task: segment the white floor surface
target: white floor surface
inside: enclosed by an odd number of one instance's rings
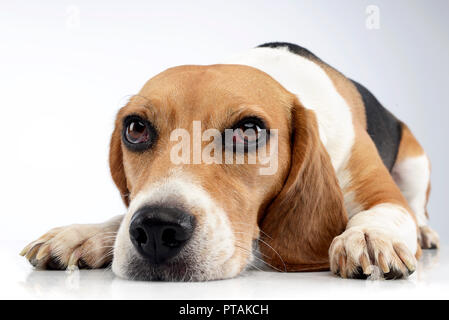
[[[408,280],[380,281],[349,280],[341,279],[328,272],[300,273],[286,273],[250,271],[234,279],[199,283],[135,282],[120,279],[114,276],[110,270],[83,270],[70,273],[63,271],[42,271],[34,270],[23,257],[19,257],[20,245],[13,244],[0,247],[1,262],[0,267],[0,299],[7,299],[449,299],[449,249],[444,247],[439,250],[424,251],[417,270]]]

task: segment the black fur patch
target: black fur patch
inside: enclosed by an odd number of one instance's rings
[[[374,142],[379,153],[386,167],[391,171],[395,163],[402,135],[402,129],[400,121],[390,112],[382,106],[372,93],[363,86],[355,81],[351,80],[355,85],[363,100],[367,119],[367,129],[368,133]],[[287,47],[290,52],[297,54],[310,60],[321,61],[318,57],[308,50],[300,46],[291,43],[283,42],[271,42],[257,46],[259,47],[280,48]]]
[[[379,153],[386,167],[391,171],[395,163],[402,135],[402,129],[401,122],[390,112],[382,106],[372,93],[363,86],[355,81],[351,80],[356,87],[362,98],[364,103],[367,121],[367,129],[368,133],[374,142]]]
[[[296,54],[311,60],[320,60],[319,58],[307,49],[304,48],[295,44],[284,42],[269,42],[271,43],[267,43],[257,46],[260,47],[279,48],[283,47],[287,47],[289,51]]]

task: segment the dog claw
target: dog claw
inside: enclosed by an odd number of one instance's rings
[[[35,243],[34,246],[33,244],[25,256],[28,260],[32,259],[35,255],[36,252],[39,248],[42,243],[40,241],[39,243]]]
[[[27,245],[27,246],[23,248],[21,252],[18,254],[21,256],[25,256],[25,255],[29,250],[29,245]]]
[[[72,269],[73,267],[77,267],[77,263],[79,258],[78,254],[75,252],[73,252],[70,257],[68,263],[67,269]]]
[[[427,226],[420,227],[419,241],[422,248],[423,249],[438,249],[439,247],[439,237],[437,233],[432,229],[428,226]]]
[[[404,243],[395,240],[394,236],[375,229],[371,230],[357,229],[348,229],[341,235],[334,239],[329,250],[330,254],[330,260],[334,262],[331,269],[335,274],[337,270],[342,277],[365,279],[372,275],[376,278],[377,269],[383,270],[381,274],[385,279],[393,279],[409,277],[416,269],[416,260],[414,256]],[[338,260],[339,255],[343,255],[343,249],[348,257],[345,265],[346,275],[344,275],[343,268],[343,261]],[[356,250],[349,250],[352,248],[356,248]],[[362,245],[362,250],[358,247]]]
[[[100,268],[106,263],[112,261],[112,255],[109,251],[115,241],[115,237],[110,236],[111,231],[105,228],[104,224],[87,224],[85,225],[72,225],[64,227],[54,228],[36,240],[28,244],[20,253],[23,256],[35,267],[41,269],[59,270],[79,268]]]
[[[77,270],[79,270],[79,268],[75,265],[68,265],[66,269],[66,272],[70,274],[71,273]]]
[[[366,275],[371,275],[372,271],[372,268],[369,259],[366,255],[362,255],[360,258],[360,263],[362,267],[363,273]]]
[[[387,262],[386,261],[381,251],[378,255],[378,259],[379,265],[382,270],[384,274],[386,274],[390,272],[390,269]]]
[[[40,260],[48,255],[50,251],[50,245],[48,244],[44,244],[46,245],[42,245],[37,253],[35,258],[38,260]]]
[[[35,241],[30,243],[26,246],[25,246],[19,254],[22,256],[26,256],[28,258],[29,253],[32,252],[35,247],[45,242],[43,241]]]
[[[402,245],[394,245],[394,248],[397,254],[402,261],[405,265],[411,274],[412,273],[415,271],[415,264],[407,254]]]

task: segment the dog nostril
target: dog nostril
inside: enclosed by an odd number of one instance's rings
[[[146,233],[143,228],[136,228],[136,236],[135,238],[136,240],[139,245],[146,244],[148,239]]]
[[[181,243],[181,241],[177,240],[176,237],[176,230],[172,228],[167,228],[163,231],[162,236],[162,241],[165,246],[172,248],[178,247]]]
[[[195,218],[190,214],[179,209],[174,208],[156,207],[147,206],[142,208],[135,212],[130,222],[129,229],[129,238],[137,252],[150,263],[156,265],[161,265],[178,255],[189,240],[193,234],[195,226]]]

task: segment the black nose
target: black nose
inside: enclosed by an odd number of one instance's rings
[[[142,208],[135,212],[131,220],[129,232],[131,240],[134,246],[139,253],[153,264],[161,264],[176,256],[191,237],[195,226],[195,220],[194,216],[176,208],[159,207],[150,206]]]

